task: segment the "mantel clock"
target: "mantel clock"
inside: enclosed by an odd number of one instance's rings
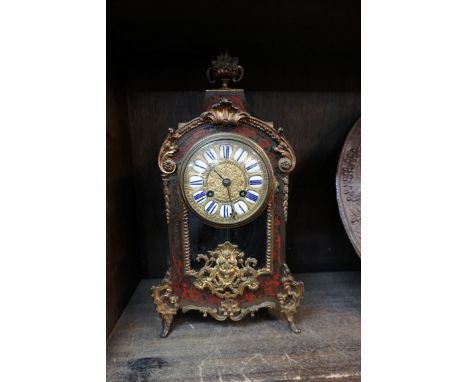
[[[170,129],[158,155],[158,165],[161,171],[170,245],[169,268],[161,284],[152,288],[152,298],[162,322],[161,338],[167,336],[174,316],[178,311],[199,310],[205,317],[209,315],[220,321],[228,319],[238,321],[248,315],[252,316],[261,308],[278,308],[286,317],[292,331],[299,333],[293,318],[303,294],[303,283],[295,281],[285,262],[285,226],[288,214],[289,174],[294,168],[296,161],[294,151],[284,136],[282,130],[247,113],[244,90],[229,88],[229,81],[238,82],[244,74],[237,60],[224,53],[214,60],[207,73],[210,82],[221,81],[222,89],[205,91],[205,113],[186,123],[180,123],[176,130]]]

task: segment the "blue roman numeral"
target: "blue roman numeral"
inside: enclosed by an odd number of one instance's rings
[[[227,218],[228,217],[230,216],[230,212],[229,211],[230,209],[228,205],[223,205],[223,217]]]
[[[253,179],[255,180],[249,180],[249,184],[252,185],[260,185],[264,182],[261,180],[257,180]]]
[[[200,192],[195,194],[194,193],[193,197],[196,202],[199,203],[205,199],[206,197],[206,193],[203,191]]]
[[[252,169],[256,167],[257,165],[258,167],[258,163],[254,163],[252,164],[247,167],[246,168],[247,171]]]
[[[254,202],[256,202],[258,198],[259,197],[249,192],[247,192],[246,197],[247,198]]]
[[[236,159],[236,161],[239,161],[245,151],[243,148],[241,153],[240,151],[240,153]]]
[[[215,201],[211,201],[207,208],[206,207],[206,211],[210,214],[212,214],[216,206],[216,202]]]
[[[213,160],[215,160],[216,159],[212,152],[209,150],[206,151],[207,156],[211,158]]]

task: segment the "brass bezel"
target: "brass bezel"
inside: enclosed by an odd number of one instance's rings
[[[217,133],[202,139],[192,146],[185,155],[181,163],[178,176],[179,192],[182,197],[183,203],[201,220],[206,224],[218,228],[234,228],[242,226],[250,222],[259,216],[263,212],[270,201],[274,187],[276,184],[276,179],[274,175],[271,163],[264,150],[255,142],[238,134],[230,133]],[[203,146],[210,142],[218,141],[219,140],[233,140],[238,141],[252,148],[253,151],[260,156],[265,166],[268,177],[268,187],[266,191],[266,195],[262,203],[256,212],[241,222],[229,224],[222,224],[208,220],[192,207],[188,201],[184,191],[184,183],[185,173],[189,160],[194,153]]]

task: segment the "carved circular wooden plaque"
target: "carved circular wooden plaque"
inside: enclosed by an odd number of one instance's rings
[[[345,142],[340,156],[336,178],[337,199],[340,213],[345,229],[358,255],[361,256],[361,120],[359,119],[355,124],[348,135]]]

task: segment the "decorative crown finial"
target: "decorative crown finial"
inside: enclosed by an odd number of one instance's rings
[[[224,53],[220,54],[216,59],[212,61],[212,65],[206,72],[208,80],[212,84],[216,82],[216,80],[220,80],[222,84],[222,88],[227,89],[229,88],[229,81],[238,82],[242,79],[244,72],[242,66],[238,65],[238,57],[231,57],[227,49],[226,49]]]

